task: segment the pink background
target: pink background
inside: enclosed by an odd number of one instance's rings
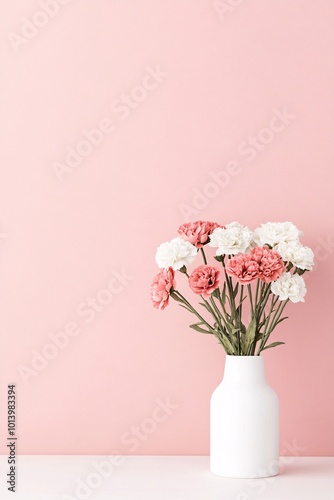
[[[317,269],[308,279],[307,303],[289,306],[290,319],[273,336],[288,343],[265,354],[268,378],[279,394],[281,405],[281,453],[291,454],[296,442],[302,455],[334,455],[333,423],[334,419],[332,297],[333,269],[333,83],[334,3],[330,0],[312,0],[221,2],[229,7],[220,9],[208,0],[66,1],[50,14],[40,15],[42,2],[22,0],[1,3],[1,54],[3,73],[1,84],[1,129],[2,142],[0,228],[1,434],[6,432],[6,385],[17,383],[19,452],[26,454],[110,454],[114,452],[144,454],[209,454],[209,397],[223,376],[224,354],[214,339],[189,330],[190,316],[174,303],[162,313],[151,308],[148,288],[157,269],[154,260],[157,245],[175,236],[177,228],[190,211],[189,219],[207,219],[224,223],[237,220],[252,227],[266,221],[293,220],[305,233],[304,242],[316,251]],[[61,332],[70,321],[80,329],[43,369],[23,380],[19,366],[31,367],[34,349],[41,353],[51,341],[49,335]],[[54,169],[55,162],[64,163],[69,146],[83,152],[59,182]],[[84,133],[100,126],[108,131],[94,135],[97,146],[86,145]],[[98,296],[105,304],[94,313],[86,300]],[[214,184],[209,174],[220,172],[221,185]],[[174,406],[169,411],[160,407],[167,397]],[[280,121],[273,117],[284,110],[290,117]],[[132,99],[120,109],[120,101],[132,92]],[[159,66],[163,76],[146,76]],[[128,274],[122,284],[112,273]],[[142,437],[133,437],[134,426],[139,426]],[[43,26],[33,29],[24,18]],[[102,291],[110,281],[113,293]],[[258,136],[257,148],[247,144]],[[1,439],[1,452],[5,453],[5,439]],[[150,89],[137,88],[144,82]]]

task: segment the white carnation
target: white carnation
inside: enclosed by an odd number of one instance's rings
[[[284,261],[291,262],[295,266],[300,269],[305,270],[311,270],[314,264],[314,254],[311,248],[301,245],[298,241],[293,241],[288,243],[284,242],[279,243],[275,248],[275,249],[280,255]]]
[[[242,225],[236,222],[232,222],[225,227],[227,228],[216,228],[211,235],[210,238],[209,246],[217,248],[216,256],[220,256],[225,254],[230,255],[234,255],[240,252],[243,253],[249,249],[252,239],[252,233],[249,228]]]
[[[253,236],[255,243],[259,246],[268,245],[274,247],[282,242],[289,242],[298,241],[300,236],[302,236],[302,232],[291,222],[281,222],[275,223],[269,222],[262,225],[254,231]]]
[[[303,302],[307,291],[304,280],[302,277],[296,274],[292,275],[288,272],[283,274],[278,280],[271,283],[271,290],[274,295],[278,295],[281,301],[289,299],[292,303]]]
[[[241,229],[244,227],[242,224],[236,221],[232,222],[226,225],[225,228],[228,229],[234,227]]]
[[[157,250],[155,259],[159,268],[167,269],[171,267],[175,270],[180,270],[183,266],[187,266],[193,262],[197,253],[197,250],[195,246],[179,237],[177,237],[168,242],[166,242],[160,245]]]

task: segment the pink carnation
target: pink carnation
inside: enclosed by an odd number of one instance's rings
[[[285,265],[282,259],[278,253],[266,247],[256,247],[251,250],[250,254],[238,254],[227,262],[226,267],[226,272],[228,275],[235,276],[240,283],[250,283],[258,278],[265,283],[269,283],[278,279],[285,272]]]
[[[242,254],[240,253],[228,260],[226,267],[226,273],[231,276],[235,276],[240,283],[248,284],[255,280],[259,278],[261,273],[259,264],[253,260],[250,254]]]
[[[178,230],[178,233],[180,237],[189,242],[198,248],[200,248],[208,242],[210,236],[215,229],[222,226],[216,223],[203,221],[192,222],[186,223],[180,226]]]
[[[285,272],[285,265],[280,255],[275,251],[265,246],[263,247],[257,247],[252,249],[250,255],[253,261],[257,262],[259,266],[260,270],[260,275],[259,277],[262,282],[269,283],[275,281]]]
[[[176,284],[174,277],[174,271],[171,267],[168,269],[164,269],[159,272],[155,277],[152,283],[151,288],[151,297],[154,307],[160,310],[162,310],[168,305],[169,301],[170,292],[172,288],[175,288]]]
[[[192,291],[197,294],[203,295],[203,297],[208,298],[213,291],[219,287],[220,277],[220,271],[215,267],[207,265],[201,265],[193,271],[189,278],[189,285]]]

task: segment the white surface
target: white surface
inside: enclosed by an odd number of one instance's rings
[[[211,474],[209,470],[209,457],[156,457],[152,456],[140,457],[123,456],[123,464],[118,464],[109,478],[103,479],[99,475],[101,485],[85,497],[74,494],[78,478],[86,481],[95,470],[94,465],[110,459],[106,456],[18,456],[18,488],[15,494],[7,491],[4,478],[8,470],[7,457],[1,455],[0,460],[0,500],[64,500],[68,499],[113,500],[262,500],[334,500],[334,457],[326,458],[282,457],[282,474],[273,478],[248,480],[238,479],[226,479]]]
[[[265,377],[264,360],[263,356],[231,356],[227,355],[226,360],[223,380],[213,393],[211,398],[210,413],[210,437],[211,471],[220,476],[232,478],[246,478],[275,476],[278,470],[279,456],[279,404],[277,395],[267,382]]]

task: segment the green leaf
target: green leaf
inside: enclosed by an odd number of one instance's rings
[[[230,333],[232,334],[234,329],[235,330],[236,330],[234,325],[231,323],[226,319],[225,322],[225,324],[229,332]]]
[[[237,311],[239,311],[239,308],[240,310],[242,304],[247,298],[247,296],[244,296],[240,302],[237,308]]]
[[[276,342],[272,343],[266,346],[262,349],[262,351],[266,349],[268,349],[276,346],[285,344],[285,342]]]
[[[238,281],[233,291],[233,298],[237,298],[236,297],[238,293],[239,288],[239,284]]]
[[[263,320],[259,323],[258,328],[260,330],[261,330],[265,323],[265,320]]]
[[[280,318],[275,324],[275,327],[280,323],[286,319],[288,319],[288,317],[282,317],[284,318]]]
[[[179,304],[180,307],[184,308],[188,311],[192,313],[194,312],[187,306],[183,304]]]
[[[183,300],[180,298],[178,296],[175,292],[171,292],[170,295],[175,301],[183,303]]]
[[[209,311],[211,315],[211,313],[212,311],[210,307],[207,303],[203,302],[205,303],[200,302],[199,304]]]
[[[257,334],[257,321],[255,316],[254,316],[251,321],[242,340],[243,340],[242,345],[244,354],[248,354]]]
[[[226,282],[224,282],[224,284],[221,297],[222,302],[225,307],[226,301]]]
[[[296,268],[296,273],[301,276],[302,275],[307,271],[299,268]]]
[[[219,288],[216,288],[212,293],[211,295],[217,298],[218,299],[220,299],[220,292]]]
[[[225,336],[221,338],[221,342],[227,354],[232,354],[234,353],[234,349],[233,346],[230,341],[226,336]]]
[[[190,327],[191,328],[198,332],[207,334],[211,334],[213,333],[200,327],[199,325],[204,324],[201,322],[198,323],[194,323],[196,324],[189,325]]]

